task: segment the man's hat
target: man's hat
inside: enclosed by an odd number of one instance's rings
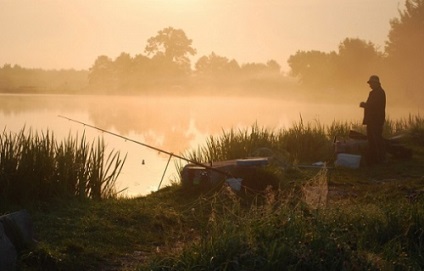
[[[369,83],[380,83],[379,77],[376,75],[371,75],[368,81],[366,82]]]

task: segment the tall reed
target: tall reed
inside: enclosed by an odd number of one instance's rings
[[[305,123],[302,119],[298,122],[292,124],[289,128],[276,131],[259,127],[256,123],[247,129],[223,131],[222,135],[216,137],[212,136],[207,139],[204,146],[200,146],[195,150],[188,152],[185,156],[192,160],[205,163],[213,161],[236,159],[251,156],[267,156],[284,163],[306,163],[331,160],[334,154],[334,147],[333,143],[335,138],[343,138],[347,139],[351,130],[366,134],[365,126],[360,123],[353,123],[337,121],[325,126],[318,121]],[[388,118],[384,127],[384,137],[390,137],[402,133],[407,134],[416,143],[424,145],[424,119],[419,116],[409,116],[409,119],[392,120]]]
[[[413,198],[405,197],[404,191],[399,191],[399,183],[387,183],[376,187],[380,192],[365,197],[359,196],[338,200],[329,200],[328,172],[325,168],[307,182],[302,179],[294,181],[291,190],[269,190],[257,195],[260,200],[247,202],[225,186],[217,193],[206,199],[202,197],[191,208],[193,219],[198,219],[199,235],[195,241],[190,240],[179,252],[159,255],[147,263],[146,270],[421,270],[424,265],[424,200],[421,189],[415,192]],[[352,124],[335,122],[329,126],[306,124],[301,122],[286,130],[282,130],[277,133],[253,126],[250,130],[236,132],[231,131],[218,138],[211,137],[205,146],[192,153],[192,157],[199,159],[229,159],[243,157],[253,152],[257,148],[266,147],[276,152],[287,150],[290,154],[301,162],[325,157],[329,152],[334,136],[348,137],[350,129],[364,133],[364,128],[359,124]],[[406,135],[415,146],[423,146],[424,122],[421,117],[411,117],[406,120],[387,121],[384,128],[385,136],[389,137],[401,133]]]
[[[222,135],[218,137],[211,136],[206,142],[206,146],[201,146],[197,150],[189,152],[186,156],[191,160],[202,162],[236,159],[255,156],[268,156],[281,163],[305,162],[320,161],[328,158],[331,153],[331,148],[332,144],[327,135],[324,126],[318,124],[314,126],[311,124],[304,125],[302,122],[294,125],[287,130],[280,130],[276,132],[272,130],[261,128],[256,124],[252,125],[249,129],[240,130],[236,131],[232,129],[228,132],[224,131]]]
[[[67,139],[60,142],[56,140],[53,133],[49,131],[39,133],[23,128],[19,133],[15,133],[3,131],[0,135],[0,198],[3,202],[16,203],[16,204],[34,201],[48,201],[54,199],[72,198],[73,197],[99,199],[115,196],[115,183],[125,161],[125,156],[122,160],[119,153],[112,151],[107,157],[105,153],[105,145],[102,139],[93,140],[92,144],[88,143],[84,133],[81,138],[73,138],[69,135]]]
[[[409,115],[409,117],[406,121],[407,124],[404,126],[408,127],[409,133],[413,142],[421,146],[424,146],[424,119],[422,116],[418,115]]]

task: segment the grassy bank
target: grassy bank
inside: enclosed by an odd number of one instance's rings
[[[267,131],[256,126],[244,131],[231,131],[218,138],[210,138],[204,146],[186,155],[201,161],[244,157],[256,152],[272,151],[275,161],[269,169],[280,182],[280,189],[268,189],[256,194],[235,192],[225,186],[215,191],[184,190],[178,183],[144,197],[126,199],[106,197],[101,200],[73,197],[67,200],[38,201],[34,204],[18,206],[27,208],[32,216],[38,243],[35,247],[21,253],[19,264],[22,270],[388,270],[421,270],[424,265],[424,148],[423,140],[424,121],[419,117],[389,122],[384,129],[387,137],[400,133],[406,133],[405,143],[415,151],[410,160],[399,160],[390,156],[386,164],[356,169],[338,168],[330,169],[302,168],[295,166],[332,157],[333,136],[346,137],[352,126],[341,122],[326,126],[300,123],[285,131]]]

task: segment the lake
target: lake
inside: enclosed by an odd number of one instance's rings
[[[363,112],[358,102],[334,104],[324,104],[302,103],[273,98],[231,97],[162,97],[116,96],[64,95],[22,95],[0,94],[0,127],[6,131],[18,132],[24,128],[39,132],[50,130],[59,141],[71,135],[80,137],[84,131],[89,142],[100,137],[104,138],[107,153],[113,150],[121,152],[121,156],[127,154],[127,159],[117,182],[117,190],[126,189],[121,195],[132,196],[144,195],[157,190],[163,176],[162,188],[178,178],[175,163],[178,158],[171,158],[169,168],[165,171],[169,156],[141,145],[59,117],[61,115],[122,136],[147,145],[179,155],[205,144],[207,137],[216,136],[232,129],[246,129],[257,123],[259,127],[274,130],[289,127],[302,119],[304,123],[317,121],[323,125],[338,121],[357,123],[361,121]],[[388,106],[387,115],[392,119],[406,118],[410,114],[419,114],[418,109]]]

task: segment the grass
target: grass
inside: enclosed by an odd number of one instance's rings
[[[385,130],[386,136],[406,132],[405,143],[415,150],[411,160],[400,160],[390,157],[388,163],[373,167],[324,169],[289,167],[280,167],[281,163],[272,164],[266,173],[274,172],[281,185],[276,189],[267,189],[255,194],[237,193],[225,186],[213,192],[209,191],[184,190],[178,183],[146,196],[137,198],[106,198],[100,201],[89,197],[60,200],[54,204],[42,203],[23,205],[32,215],[38,242],[37,246],[21,252],[19,266],[21,270],[421,270],[424,266],[424,147],[420,134],[424,131],[424,123],[420,117],[412,117],[406,120],[389,121]],[[298,123],[288,130],[275,132],[261,129],[256,125],[249,130],[227,132],[220,138],[213,138],[191,155],[200,161],[217,158],[228,159],[248,156],[257,151],[271,151],[280,160],[288,157],[291,166],[323,158],[315,153],[331,156],[331,146],[334,135],[345,137],[352,125],[335,123],[327,126]]]
[[[111,151],[109,155],[105,155],[105,146],[102,139],[88,143],[84,134],[80,139],[69,137],[61,142],[57,142],[53,133],[49,131],[40,133],[28,131],[23,128],[19,133],[3,132],[0,136],[0,203],[5,204],[27,204],[33,202],[47,202],[53,199],[68,199],[73,197],[99,199],[113,197],[115,193],[115,182],[125,160],[120,158],[120,153]]]
[[[333,270],[420,270],[424,263],[423,253],[424,229],[424,199],[421,193],[422,181],[403,181],[389,182],[384,185],[356,183],[354,189],[343,189],[339,186],[327,181],[327,173],[321,171],[313,178],[299,183],[300,191],[267,191],[247,206],[243,207],[243,200],[232,192],[224,189],[207,201],[209,213],[207,224],[201,227],[198,243],[188,245],[182,252],[168,255],[156,255],[143,270]],[[315,191],[315,196],[321,196],[321,204],[307,195],[310,191]],[[345,174],[354,175],[354,173],[341,170],[339,178]],[[336,192],[347,194],[341,197]],[[199,210],[204,208],[199,201]],[[328,183],[330,191],[324,189]],[[413,194],[412,199],[406,190]]]
[[[312,123],[304,123],[300,118],[300,122],[292,124],[291,128],[277,131],[261,128],[256,124],[252,125],[251,129],[223,131],[223,134],[217,137],[212,136],[206,140],[206,145],[185,154],[188,159],[202,163],[208,163],[211,161],[218,161],[236,159],[241,157],[262,156],[260,155],[270,156],[276,160],[281,164],[311,163],[319,161],[328,161],[332,159],[334,155],[334,139],[348,139],[350,130],[352,130],[366,134],[364,127],[358,123],[351,123],[335,121],[329,125],[325,126],[318,122]],[[423,145],[424,118],[418,116],[409,116],[409,118],[394,121],[389,119],[384,126],[384,137],[390,137],[407,132],[410,137],[409,142],[413,142],[417,145]]]

